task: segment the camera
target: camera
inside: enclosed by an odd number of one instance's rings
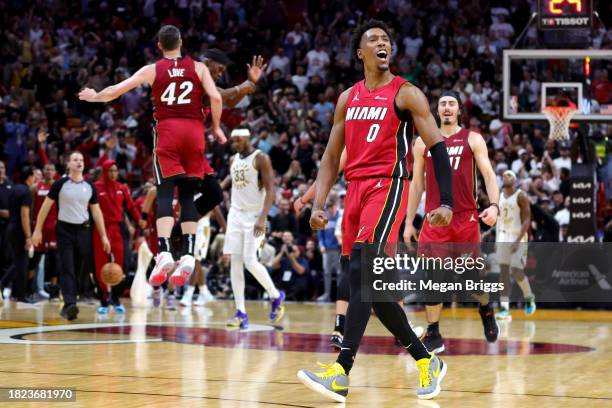
[[[288,253],[292,253],[294,250],[295,249],[293,245],[287,245],[287,251]]]

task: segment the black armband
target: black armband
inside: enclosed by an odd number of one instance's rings
[[[452,181],[453,177],[448,154],[447,152],[446,145],[442,140],[434,145],[429,149],[432,158],[434,169],[435,177],[438,185],[440,198],[440,205],[453,209],[453,190]]]

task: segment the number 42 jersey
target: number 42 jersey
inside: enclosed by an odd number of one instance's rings
[[[345,168],[345,176],[348,181],[371,178],[407,178],[409,174],[411,155],[410,147],[413,134],[413,124],[410,116],[407,112],[401,119],[395,109],[395,97],[401,86],[408,81],[396,75],[393,80],[386,85],[370,92],[365,85],[365,80],[360,81],[353,86],[349,93],[345,109],[345,142],[347,153],[347,160]]]
[[[204,119],[202,101],[205,91],[195,68],[195,62],[188,56],[184,56],[177,59],[162,58],[155,63],[156,76],[152,88],[154,111],[154,116],[157,121],[173,118],[188,118],[202,120]]]

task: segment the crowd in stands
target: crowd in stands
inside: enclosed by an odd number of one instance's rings
[[[263,55],[269,65],[255,92],[231,110],[225,109],[222,122],[229,128],[245,121],[250,126],[255,146],[270,156],[276,175],[276,202],[269,216],[268,240],[260,255],[291,299],[310,300],[323,295],[321,243],[309,228],[309,208],[296,215],[291,204],[313,181],[326,144],[338,95],[362,77],[360,64],[354,60],[349,42],[353,28],[371,17],[387,22],[393,37],[392,71],[420,87],[435,107],[436,98],[444,88],[459,91],[464,104],[462,124],[482,134],[488,145],[493,166],[499,176],[510,167],[517,175],[533,206],[543,214],[533,229],[551,228],[550,237],[563,240],[568,220],[569,175],[572,165],[570,145],[549,141],[547,124],[503,123],[501,115],[501,51],[510,46],[524,27],[536,3],[532,1],[424,0],[322,1],[286,2],[279,0],[211,0],[37,1],[21,2],[0,0],[0,155],[6,166],[6,177],[0,167],[0,185],[11,182],[25,164],[41,168],[51,162],[62,175],[69,151],[82,151],[90,177],[97,178],[96,169],[108,158],[116,161],[122,182],[127,182],[137,203],[152,181],[152,108],[149,88],[137,88],[109,104],[80,104],[76,93],[85,86],[98,90],[127,78],[143,65],[153,63],[160,55],[154,37],[161,24],[175,24],[183,33],[184,52],[199,60],[208,48],[222,49],[232,61],[217,86],[224,88],[233,86],[246,79],[246,64],[255,53]],[[604,124],[590,129],[590,140],[595,146],[598,181],[598,228],[600,236],[610,241],[612,212],[609,204],[612,199],[612,126]],[[211,290],[220,297],[230,294],[227,261],[213,244],[209,256]],[[231,148],[208,139],[207,157],[220,180],[227,176]],[[539,87],[537,78],[527,71],[520,87],[521,105],[534,104]],[[608,80],[612,62],[597,74],[597,97],[600,103],[612,102],[612,86]],[[612,33],[596,22],[591,34],[590,48],[612,49]],[[341,212],[346,185],[341,178],[332,195]],[[526,33],[526,46],[536,44],[539,34],[534,27]],[[482,187],[479,200],[483,206],[487,201]],[[137,233],[136,228],[129,228],[131,240]],[[227,195],[222,210],[229,208]]]

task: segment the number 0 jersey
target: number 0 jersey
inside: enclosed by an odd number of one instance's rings
[[[202,120],[204,119],[202,101],[205,91],[195,69],[195,62],[188,56],[184,56],[177,59],[162,58],[155,63],[156,76],[152,88],[154,111],[154,116],[157,121],[170,118],[188,118]]]
[[[477,189],[476,166],[474,156],[468,141],[470,130],[463,128],[456,133],[444,139],[450,161],[453,177],[453,182],[454,212],[473,210],[477,209],[477,204],[476,199]],[[438,186],[435,176],[433,162],[430,152],[427,148],[424,153],[425,157],[426,187],[426,198],[425,211],[429,212],[439,207],[439,193]]]
[[[410,149],[413,132],[413,123],[409,114],[404,118],[399,118],[395,108],[395,97],[401,86],[408,81],[396,75],[389,84],[370,92],[365,85],[365,80],[360,81],[353,86],[349,93],[345,109],[345,140],[347,155],[347,160],[345,168],[345,176],[348,181],[371,178],[408,178],[411,155]]]

